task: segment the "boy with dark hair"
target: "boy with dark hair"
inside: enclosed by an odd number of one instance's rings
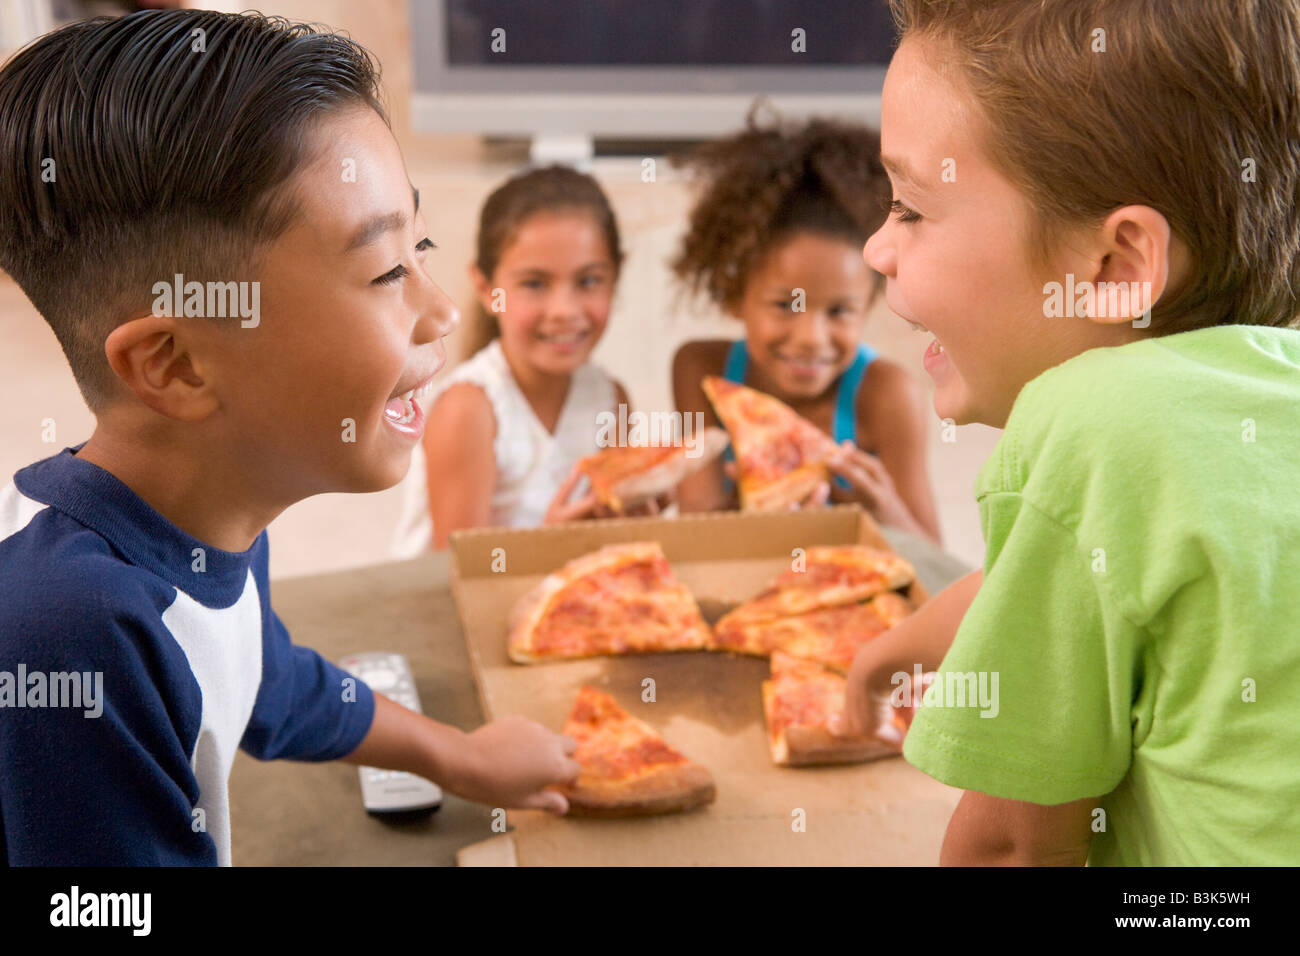
[[[417,715],[359,685],[311,650],[293,646],[269,603],[266,525],[293,502],[327,491],[380,491],[402,478],[424,422],[414,398],[444,363],[441,340],[457,323],[457,310],[424,271],[425,225],[379,99],[378,74],[367,52],[343,37],[256,15],[171,10],[87,21],[44,36],[14,56],[0,73],[0,261],[52,326],[97,422],[88,442],[19,471],[0,497],[0,662],[26,679],[0,688],[0,860],[13,864],[230,863],[226,783],[236,745],[259,758],[336,759],[415,772],[464,797],[495,805],[567,810],[563,796],[545,787],[575,779],[574,742],[521,717],[504,718],[468,734]],[[66,707],[72,675],[96,698],[94,706]]]

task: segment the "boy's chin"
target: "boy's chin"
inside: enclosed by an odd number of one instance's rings
[[[414,445],[405,448],[385,449],[383,454],[371,456],[364,470],[347,475],[344,479],[346,486],[330,490],[339,492],[364,494],[383,491],[395,487],[409,472]]]
[[[956,387],[950,382],[941,387],[934,392],[933,403],[934,410],[941,421],[951,420],[955,425],[964,425],[980,423],[980,417],[964,386]]]

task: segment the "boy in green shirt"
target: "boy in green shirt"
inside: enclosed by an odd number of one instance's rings
[[[984,568],[951,586],[902,625],[868,646],[853,664],[843,733],[872,729],[873,695],[916,708],[903,753],[916,767],[965,792],[944,836],[942,863],[1300,864],[1300,697],[1300,331],[1296,331],[1300,193],[1300,109],[1287,97],[1300,83],[1300,5],[1293,1],[1187,2],[1156,16],[1151,3],[1062,0],[936,4],[893,0],[903,39],[888,72],[882,102],[882,155],[894,186],[894,217],[867,243],[865,259],[887,277],[890,308],[935,336],[924,358],[941,418],[1006,428],[975,484],[987,548]],[[935,686],[919,701],[908,694],[911,673],[940,664]]]

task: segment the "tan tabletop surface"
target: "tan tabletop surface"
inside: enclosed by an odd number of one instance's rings
[[[446,793],[441,809],[425,817],[393,823],[363,811],[357,768],[345,763],[260,762],[239,751],[230,778],[232,860],[235,865],[454,865],[457,849],[492,837],[490,809]],[[450,587],[446,553],[348,572],[279,581],[272,586],[273,605],[296,644],[311,647],[335,663],[346,654],[370,651],[396,651],[408,656],[424,713],[434,719],[470,730],[484,721]],[[885,528],[885,532],[897,551],[915,565],[919,576],[932,595],[971,569],[922,539]]]

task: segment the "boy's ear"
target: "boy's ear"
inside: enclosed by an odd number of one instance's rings
[[[105,354],[117,378],[145,405],[157,413],[179,421],[196,422],[208,417],[218,406],[217,398],[196,368],[185,345],[185,338],[174,317],[145,314],[118,325],[105,340]]]
[[[1138,320],[1162,295],[1170,285],[1171,256],[1175,239],[1165,216],[1149,206],[1133,205],[1119,208],[1107,217],[1100,230],[1098,248],[1093,252],[1100,260],[1093,280],[1096,293],[1090,319],[1101,324],[1122,324]],[[1110,288],[1119,287],[1119,295],[1107,298],[1108,283]],[[1128,295],[1135,288],[1136,297]]]

